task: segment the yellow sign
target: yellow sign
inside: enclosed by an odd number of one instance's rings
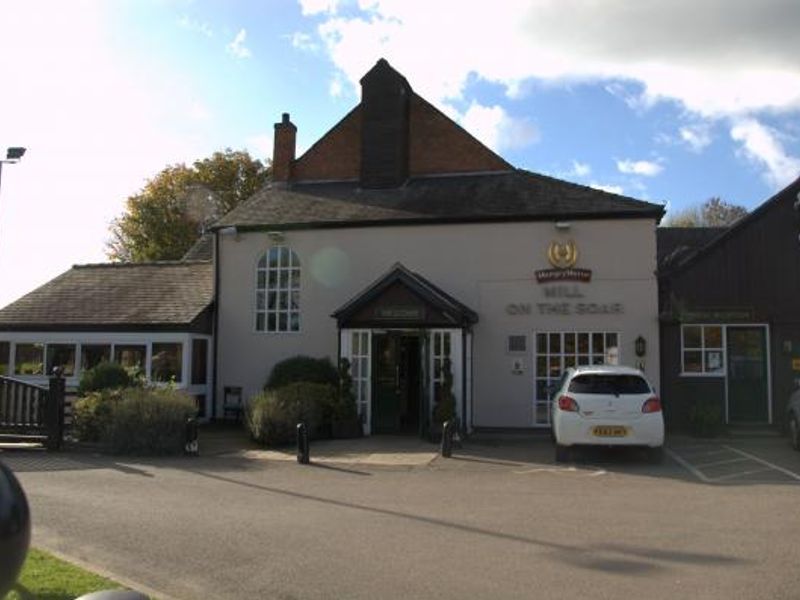
[[[563,243],[555,241],[551,242],[548,248],[547,255],[550,262],[555,268],[564,269],[570,268],[574,266],[578,259],[578,250],[574,240],[570,240]]]
[[[793,358],[792,361],[792,370],[796,371],[800,371],[800,358]]]

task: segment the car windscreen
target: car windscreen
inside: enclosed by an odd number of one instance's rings
[[[579,375],[572,379],[569,385],[568,391],[581,394],[612,394],[616,395],[629,394],[646,394],[651,392],[650,387],[644,378],[636,375],[590,374]]]

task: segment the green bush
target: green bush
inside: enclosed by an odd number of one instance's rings
[[[252,438],[260,443],[271,446],[286,444],[295,439],[297,424],[302,421],[306,423],[311,437],[318,438],[326,435],[334,408],[338,400],[337,390],[333,385],[321,383],[295,382],[277,389],[264,392],[252,398],[248,404],[247,422]]]
[[[265,390],[274,390],[288,385],[288,384],[301,382],[333,385],[338,387],[339,377],[337,370],[328,358],[316,358],[305,356],[296,356],[277,363],[272,369],[265,386]]]
[[[690,407],[689,414],[689,421],[692,434],[701,437],[714,437],[720,434],[723,428],[722,408],[717,402],[710,400],[700,400]]]
[[[196,415],[196,407],[194,401],[184,392],[171,387],[146,387],[144,388],[128,388],[122,391],[120,400],[111,404],[111,416],[104,436],[113,451],[119,453],[144,454],[170,454],[181,453],[184,449],[187,419]]]
[[[118,363],[110,362],[101,362],[91,369],[84,371],[81,377],[78,389],[78,395],[83,396],[91,392],[108,389],[129,387],[133,383],[130,375],[126,369]]]
[[[73,406],[72,427],[74,435],[81,441],[88,442],[97,442],[102,439],[111,419],[113,405],[120,400],[123,391],[118,389],[112,390],[107,389],[101,391],[91,392],[76,400]]]

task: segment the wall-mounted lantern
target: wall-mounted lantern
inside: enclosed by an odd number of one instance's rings
[[[634,343],[636,356],[639,357],[644,357],[646,353],[646,340],[640,334],[636,339]]]

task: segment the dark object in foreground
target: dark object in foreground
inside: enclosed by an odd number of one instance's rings
[[[188,418],[186,424],[186,438],[184,450],[186,455],[195,456],[199,456],[198,427],[196,418]]]
[[[30,541],[31,528],[29,506],[23,490],[13,473],[6,465],[0,462],[0,597],[10,590],[16,581],[26,557]]]
[[[149,600],[148,596],[142,594],[138,592],[130,590],[104,590],[83,595],[75,600]]]
[[[310,464],[309,445],[309,437],[307,424],[304,422],[297,423],[297,462],[300,464]]]

